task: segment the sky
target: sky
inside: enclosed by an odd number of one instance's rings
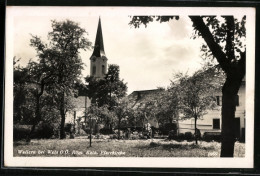
[[[108,64],[116,64],[120,66],[120,78],[127,82],[128,90],[128,94],[136,90],[146,90],[169,86],[174,73],[181,72],[185,72],[192,73],[201,67],[202,61],[200,57],[200,48],[202,41],[201,39],[191,39],[192,33],[192,24],[190,20],[187,16],[182,16],[178,21],[174,20],[166,23],[152,22],[146,28],[143,26],[136,28],[129,26],[130,17],[126,14],[121,15],[104,13],[101,11],[98,13],[93,12],[88,14],[86,10],[64,10],[64,8],[50,8],[28,9],[16,9],[13,21],[13,53],[17,58],[21,58],[21,65],[25,66],[30,59],[37,60],[35,49],[30,46],[31,35],[35,35],[40,36],[43,41],[48,42],[47,35],[52,30],[51,25],[51,20],[55,20],[60,21],[68,19],[78,22],[80,27],[84,28],[88,34],[84,36],[89,39],[94,45],[99,15],[101,20],[105,52],[108,59]],[[80,55],[85,65],[82,74],[82,78],[90,74],[90,57],[93,50],[81,51]]]

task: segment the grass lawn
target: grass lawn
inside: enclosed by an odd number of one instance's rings
[[[199,145],[195,145],[193,141],[191,142],[184,141],[182,142],[173,141],[169,141],[162,139],[135,140],[95,139],[92,140],[92,147],[89,147],[89,139],[83,138],[77,138],[73,139],[67,139],[61,140],[57,139],[37,140],[32,140],[29,144],[24,141],[20,141],[14,142],[14,147],[13,151],[15,156],[30,156],[65,157],[220,157],[220,143],[216,142],[209,142],[199,141]],[[235,143],[235,157],[244,157],[245,153],[245,143]]]

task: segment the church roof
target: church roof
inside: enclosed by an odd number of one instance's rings
[[[141,104],[145,104],[150,101],[153,100],[154,100],[159,96],[157,95],[164,91],[163,89],[152,89],[150,90],[145,90],[133,91],[129,96],[128,94],[128,99],[130,103],[129,103],[132,108],[136,108]]]
[[[99,18],[98,26],[96,36],[96,38],[95,42],[94,49],[92,56],[100,57],[105,56],[105,53],[103,41],[102,29],[101,24],[101,19]]]

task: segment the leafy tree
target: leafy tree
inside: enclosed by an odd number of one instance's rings
[[[129,120],[134,120],[134,126],[142,126],[142,130],[146,129],[145,128],[145,124],[149,122],[149,120],[153,120],[157,117],[156,115],[158,114],[157,99],[159,95],[160,94],[156,93],[152,96],[148,96],[140,102],[139,103],[135,103],[135,107],[133,107],[131,108],[133,112],[131,113],[129,117],[130,117]]]
[[[219,87],[216,87],[215,83],[217,79],[214,79],[215,71],[214,73],[215,68],[208,70],[202,70],[195,72],[195,74],[191,76],[189,76],[186,74],[179,74],[175,75],[175,78],[179,80],[176,83],[172,82],[172,87],[174,87],[179,92],[180,96],[179,98],[180,102],[180,109],[182,114],[184,118],[194,118],[195,125],[194,128],[196,145],[197,143],[198,132],[197,125],[197,120],[204,116],[203,115],[207,114],[207,110],[212,109],[216,106],[214,92],[219,90]]]
[[[180,99],[179,96],[179,92],[173,87],[169,87],[168,89],[161,92],[160,93],[156,100],[155,108],[153,108],[154,112],[156,115],[157,119],[160,124],[171,123],[173,123],[174,120],[178,120],[179,109],[180,107],[179,103]]]
[[[92,104],[96,104],[100,107],[104,105],[107,105],[109,100],[109,91],[108,86],[106,80],[102,79],[97,79],[93,76],[88,76],[85,78],[86,84],[87,82],[86,87],[88,97],[91,99]]]
[[[88,118],[89,133],[89,137],[90,141],[89,145],[91,148],[92,143],[92,139],[93,123],[95,121],[99,121],[99,118],[100,110],[96,105],[92,104],[89,108],[88,112],[89,112],[87,116]]]
[[[47,71],[49,68],[40,63],[40,64],[36,62],[30,61],[27,66],[28,72],[27,79],[26,77],[26,82],[32,87],[30,91],[32,94],[34,98],[35,104],[35,116],[32,121],[33,123],[33,125],[30,133],[27,140],[29,141],[33,132],[34,132],[36,125],[42,120],[41,111],[43,104],[41,104],[41,99],[44,93],[44,91],[46,87],[46,85],[50,84],[50,82],[52,82],[51,78],[53,75]]]
[[[109,109],[108,105],[105,105],[99,108],[100,109],[100,113],[99,114],[100,118],[98,119],[100,119],[99,123],[106,125],[104,126],[107,127],[111,130],[112,133],[112,129],[115,124],[116,119],[115,118],[114,112],[110,110]]]
[[[128,117],[132,111],[131,110],[128,106],[128,101],[126,99],[122,99],[118,101],[117,106],[116,105],[113,109],[113,111],[116,117],[117,126],[118,130],[118,139],[120,139],[120,130],[122,122],[122,121]]]
[[[125,80],[120,80],[119,75],[120,70],[118,65],[112,64],[110,65],[109,66],[108,71],[106,75],[105,76],[105,80],[106,80],[109,92],[109,106],[111,107],[115,105],[116,105],[118,99],[120,99],[126,96],[127,87],[126,83],[122,82]]]
[[[27,75],[27,71],[25,68],[21,68],[20,65],[17,65],[20,59],[16,59],[16,57],[13,58],[14,74],[14,98],[13,96],[14,100],[14,123],[18,123],[25,119],[23,119],[23,114],[26,101],[25,97],[28,92],[26,89],[25,79]]]
[[[145,118],[144,117],[144,113],[143,109],[139,106],[135,108],[132,107],[130,102],[128,102],[129,112],[128,116],[127,114],[127,119],[125,120],[127,120],[126,124],[127,122],[126,126],[130,127],[134,127],[134,129],[139,128],[137,127],[143,126],[143,122]]]
[[[195,32],[195,36],[199,36],[203,38],[207,45],[203,44],[202,50],[207,56],[211,56],[217,61],[219,65],[226,75],[226,81],[222,89],[223,98],[222,99],[222,134],[221,157],[233,157],[234,149],[235,138],[234,131],[234,123],[236,107],[236,97],[242,81],[245,75],[246,50],[246,46],[243,44],[243,40],[246,36],[246,30],[245,26],[246,20],[246,15],[240,21],[234,18],[234,16],[221,16],[222,20],[221,20],[215,16],[189,16],[189,17],[193,23],[193,27]],[[146,25],[154,20],[162,22],[166,22],[172,19],[178,20],[180,16],[133,16],[129,24],[135,26],[133,27],[138,27],[142,24]]]
[[[150,113],[149,109],[150,109],[151,106],[150,105],[152,104],[143,102],[139,104],[134,110],[134,116],[133,116],[135,123],[134,125],[136,126],[137,124],[139,127],[140,123],[142,126],[142,130],[143,130],[145,122],[146,121],[148,120],[147,116],[147,112]]]
[[[52,94],[54,100],[58,107],[60,114],[61,119],[60,136],[61,139],[66,138],[64,129],[66,113],[68,110],[67,106],[70,98],[69,97],[75,93],[75,88],[74,83],[78,81],[80,74],[81,76],[82,64],[83,64],[79,54],[80,49],[84,49],[88,48],[91,44],[83,35],[87,32],[79,26],[79,24],[69,20],[58,22],[54,20],[52,22],[52,31],[48,33],[49,44],[45,44],[38,36],[32,36],[31,42],[31,46],[35,47],[38,56],[40,61],[39,61],[44,67],[42,68],[48,68],[47,75],[51,77],[53,82],[54,83],[49,86],[49,90]]]
[[[87,76],[85,79],[87,83],[87,87],[88,95],[92,100],[92,103],[97,103],[98,106],[108,105],[109,110],[110,109],[114,106],[116,105],[118,99],[122,98],[126,95],[127,87],[126,83],[122,82],[124,81],[119,79],[119,66],[117,65],[109,65],[108,71],[104,78],[105,79],[96,79],[95,77],[91,76]]]
[[[50,83],[49,77],[46,77],[46,73],[41,64],[31,61],[30,60],[26,67],[14,66],[14,123],[20,123],[28,124],[32,125],[31,131],[27,138],[27,141],[30,141],[31,137],[35,130],[36,124],[37,126],[41,120],[48,123],[53,123],[57,115],[55,111],[56,109],[52,106],[54,105],[52,101],[51,96],[45,91],[46,85],[49,85]],[[14,62],[16,65],[19,61],[14,58]]]

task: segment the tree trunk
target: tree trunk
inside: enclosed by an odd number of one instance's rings
[[[74,111],[74,121],[73,132],[75,135],[76,131],[76,111]]]
[[[234,129],[234,123],[236,107],[236,98],[242,79],[236,79],[236,77],[234,77],[228,76],[222,90],[223,97],[222,98],[222,138],[221,153],[221,157],[233,157],[234,151],[235,136]]]
[[[121,122],[119,120],[118,127],[118,141],[120,138],[120,124]]]
[[[29,142],[31,141],[32,135],[34,133],[36,125],[38,124],[41,119],[40,108],[40,96],[42,96],[38,94],[36,97],[36,108],[35,117],[33,123],[33,125],[29,134],[27,137],[26,141]]]
[[[65,96],[63,92],[62,95],[60,107],[61,122],[60,133],[60,139],[64,139],[66,138],[65,129],[64,130],[65,126],[65,115],[64,100]]]
[[[179,118],[177,118],[177,136],[179,136]]]
[[[60,139],[65,139],[66,138],[65,129],[64,130],[65,124],[65,114],[63,113],[61,113],[61,122],[60,135]]]
[[[92,119],[90,117],[89,121],[90,133],[90,142],[89,147],[93,146],[92,145]]]
[[[234,120],[235,116],[236,104],[235,99],[243,78],[245,74],[246,51],[239,54],[241,55],[240,59],[235,62],[232,62],[232,59],[234,59],[234,49],[232,45],[234,38],[234,23],[234,16],[225,17],[227,21],[228,26],[227,41],[226,47],[227,53],[223,52],[220,45],[216,43],[212,34],[209,29],[203,21],[202,16],[189,16],[193,23],[194,27],[198,30],[212,52],[213,55],[217,60],[221,67],[227,75],[226,81],[222,89],[222,95],[223,93],[222,102],[222,138],[221,153],[221,157],[233,157],[234,149]]]
[[[195,117],[195,140],[196,144],[198,144],[197,135],[197,117]]]
[[[35,131],[36,123],[34,123],[32,127],[28,136],[27,137],[26,142],[30,142],[32,137],[33,132]]]

